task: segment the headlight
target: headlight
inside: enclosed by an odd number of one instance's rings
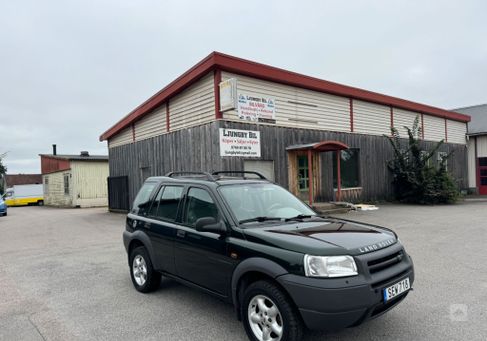
[[[306,276],[311,277],[340,277],[353,276],[358,274],[356,264],[352,256],[331,256],[327,257],[323,256],[318,256],[304,255],[304,267]]]

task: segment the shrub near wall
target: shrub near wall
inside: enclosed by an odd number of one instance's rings
[[[401,148],[401,142],[398,130],[394,128],[391,129],[392,133],[392,137],[386,136],[390,142],[394,151],[395,158],[389,161],[388,166],[393,175],[393,186],[396,199],[402,202],[424,204],[453,203],[459,198],[459,192],[453,178],[446,170],[446,162],[450,158],[451,153],[442,158],[437,166],[434,157],[443,143],[443,139],[430,151],[422,151],[420,145],[421,128],[419,126],[419,117],[416,118],[412,128],[406,127],[408,134],[408,145],[406,149]]]

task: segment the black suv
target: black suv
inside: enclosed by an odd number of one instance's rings
[[[147,179],[134,201],[133,208],[127,217],[123,238],[128,257],[131,278],[136,289],[141,292],[149,292],[158,288],[162,275],[207,292],[233,304],[238,318],[242,321],[250,340],[301,340],[303,328],[333,330],[357,325],[387,311],[403,300],[410,290],[414,280],[413,263],[393,231],[382,227],[340,219],[320,217],[309,207],[286,190],[254,172],[227,172],[203,173],[180,172]]]

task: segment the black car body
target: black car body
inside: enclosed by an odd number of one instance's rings
[[[233,304],[239,318],[245,319],[246,308],[242,306],[246,289],[256,281],[266,281],[282,292],[296,312],[297,319],[310,329],[338,329],[357,325],[387,311],[405,298],[414,281],[413,263],[393,231],[380,227],[341,219],[327,218],[303,214],[280,218],[259,216],[251,220],[252,210],[246,208],[258,205],[250,199],[242,203],[243,198],[228,197],[228,193],[243,186],[247,189],[272,192],[277,186],[264,179],[251,179],[223,177],[219,174],[200,177],[172,176],[149,178],[142,189],[144,199],[128,214],[123,239],[134,273],[143,268],[131,263],[130,255],[135,248],[145,248],[154,271],[205,291]],[[310,275],[309,271],[353,271],[353,267],[357,271],[352,275],[323,277]],[[251,219],[238,219],[234,205],[240,206],[239,210]],[[270,336],[269,340],[293,340],[291,336],[284,334],[277,338]],[[268,328],[259,320],[257,326],[261,330]],[[266,335],[260,337],[254,336],[254,340],[264,340]]]

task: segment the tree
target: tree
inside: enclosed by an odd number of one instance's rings
[[[3,194],[5,189],[4,188],[4,181],[5,175],[7,171],[7,167],[4,165],[3,164],[2,160],[3,160],[7,153],[2,153],[4,154],[0,154],[0,194]]]
[[[419,116],[417,116],[413,124],[413,128],[406,127],[408,134],[408,141],[407,148],[401,148],[405,143],[401,141],[399,133],[396,128],[391,128],[392,137],[386,136],[391,144],[394,152],[394,159],[389,161],[388,166],[393,175],[393,182],[394,192],[396,199],[402,202],[423,204],[454,203],[459,197],[459,192],[453,178],[447,171],[446,166],[447,160],[451,157],[452,153],[444,155],[437,166],[433,157],[444,143],[443,140],[437,143],[431,151],[422,151],[420,144],[420,139],[421,129],[419,126]]]

